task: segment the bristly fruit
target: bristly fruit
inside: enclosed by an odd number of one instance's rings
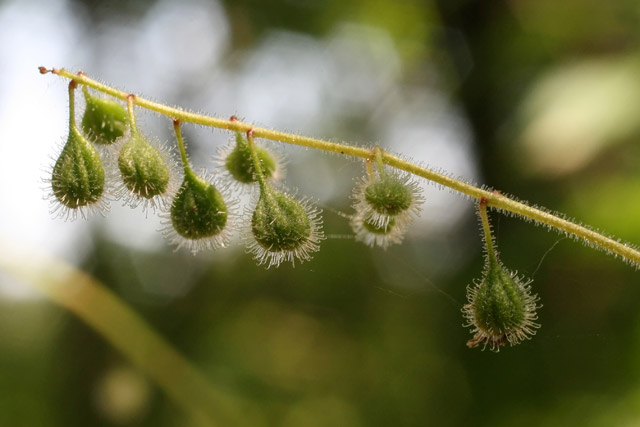
[[[128,115],[126,110],[121,104],[116,101],[111,99],[95,97],[89,94],[88,90],[85,85],[83,89],[86,102],[86,107],[82,119],[81,126],[84,133],[97,144],[102,145],[107,145],[111,144],[124,135],[128,126]]]
[[[60,155],[54,165],[50,182],[55,199],[60,203],[53,211],[66,218],[75,217],[78,210],[82,216],[86,216],[84,209],[90,209],[94,207],[100,208],[103,203],[103,194],[105,190],[105,172],[101,160],[97,151],[89,141],[72,124],[69,131],[69,135]]]
[[[249,250],[260,264],[265,264],[268,268],[272,266],[278,266],[284,261],[289,261],[295,265],[295,260],[305,261],[311,258],[311,253],[319,249],[319,241],[323,239],[324,235],[321,230],[321,221],[318,210],[309,206],[305,201],[299,201],[289,195],[275,190],[268,186],[264,186],[251,217],[251,237],[249,241]]]
[[[472,329],[473,338],[466,344],[470,347],[482,346],[484,348],[488,346],[492,351],[498,351],[500,347],[507,344],[514,345],[532,336],[540,325],[535,322],[538,297],[531,294],[530,282],[505,269],[499,261],[489,261],[481,280],[468,288],[468,302],[463,309],[464,315]]]
[[[241,133],[236,132],[235,145],[233,149],[228,153],[224,159],[224,167],[233,179],[242,184],[250,184],[258,181],[256,175],[250,148],[246,139]],[[264,148],[255,146],[256,154],[260,162],[265,179],[269,179],[273,177],[279,167],[277,158]]]
[[[399,228],[395,232],[405,231],[414,218],[421,210],[420,206],[424,201],[420,188],[416,182],[410,179],[408,174],[401,175],[394,171],[387,172],[381,165],[377,174],[371,172],[365,177],[360,179],[354,190],[352,197],[354,201],[353,207],[356,212],[356,216],[364,220],[370,225],[379,230],[386,230],[386,226],[393,220]],[[398,233],[395,237],[401,237]]]
[[[142,202],[146,208],[148,204],[155,207],[155,200],[164,202],[171,178],[171,170],[168,164],[168,154],[162,152],[146,140],[137,132],[132,132],[131,138],[122,146],[118,158],[118,166],[124,186],[118,192],[120,196],[125,196],[128,203],[134,207]]]
[[[400,244],[402,241],[406,232],[407,224],[400,219],[391,218],[385,226],[380,226],[371,220],[371,218],[364,218],[360,215],[356,215],[351,218],[350,224],[355,234],[355,239],[362,242],[371,247],[377,246],[384,249],[393,244]]]
[[[495,249],[491,230],[486,212],[486,207],[481,202],[479,210],[485,236],[485,245],[486,255],[485,266],[481,280],[468,287],[467,292],[468,303],[463,307],[463,313],[468,322],[465,326],[471,326],[474,337],[466,344],[470,347],[482,346],[483,350],[487,346],[494,351],[499,351],[500,347],[507,344],[514,345],[533,336],[540,326],[537,322],[537,296],[531,294],[530,280],[526,280],[507,270],[502,264]]]
[[[364,196],[366,201],[377,213],[391,217],[395,216],[407,210],[413,202],[411,189],[404,185],[405,184],[395,177],[386,175],[369,184],[364,191]]]
[[[189,168],[185,168],[185,175],[182,184],[174,198],[170,210],[171,226],[168,230],[173,242],[180,247],[185,246],[195,254],[199,249],[214,249],[227,246],[229,238],[229,206],[225,201],[220,191],[208,181],[198,176]]]

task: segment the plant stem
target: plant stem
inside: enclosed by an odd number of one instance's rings
[[[75,120],[75,90],[77,85],[73,81],[68,84],[69,107],[69,125],[70,129],[76,127]]]
[[[386,170],[384,164],[383,155],[384,157],[384,151],[378,146],[377,145],[374,149],[375,160],[377,164],[378,175],[382,178],[386,178],[387,174],[386,175]]]
[[[253,131],[247,131],[247,140],[249,149],[254,166],[255,173],[261,190],[264,193],[266,190],[266,182],[260,159],[259,159],[257,151],[255,147],[254,139],[253,135]]]
[[[128,95],[126,98],[128,115],[129,115],[130,126],[132,134],[138,134],[138,132],[134,111],[134,103],[135,95]]]
[[[490,224],[489,221],[487,211],[487,203],[486,199],[481,199],[478,205],[478,212],[481,222],[487,249],[487,255],[490,262],[496,262],[497,259],[494,247],[494,242]]]
[[[181,158],[185,172],[186,173],[190,168],[187,156],[184,142],[181,131],[181,124],[179,120],[174,120],[173,125],[178,145]]]
[[[153,381],[199,426],[234,425],[246,409],[246,404],[209,384],[203,374],[159,335],[138,315],[99,281],[62,260],[39,253],[36,249],[23,247],[16,243],[7,244],[5,238],[0,245],[0,271],[38,290],[59,306],[74,314],[99,334],[126,357]]]
[[[369,158],[368,157],[365,161],[365,164],[368,178],[370,179],[368,180],[372,180],[375,178],[372,164],[372,160]]]
[[[558,230],[621,258],[636,267],[640,267],[640,252],[629,244],[614,240],[600,233],[571,221],[564,219],[560,216],[522,203],[496,192],[485,190],[433,170],[412,163],[380,150],[379,155],[380,161],[388,165],[445,186],[476,199],[486,199],[486,206],[512,213]],[[245,133],[252,129],[254,138],[262,138],[342,154],[348,156],[370,159],[372,154],[370,149],[358,147],[257,127],[234,119],[228,120],[197,114],[174,108],[136,96],[132,101],[135,105],[181,121]],[[40,73],[51,72],[119,99],[126,100],[129,94],[118,90],[89,78],[83,74],[74,74],[64,69],[47,70],[41,66]]]

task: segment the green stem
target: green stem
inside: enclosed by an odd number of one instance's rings
[[[32,287],[47,296],[52,302],[74,314],[99,334],[126,357],[153,381],[199,426],[234,425],[246,410],[243,403],[210,385],[202,374],[139,316],[113,293],[96,279],[61,260],[40,253],[34,248],[21,247],[18,243],[2,240],[0,247],[0,271]]]
[[[134,111],[134,105],[136,96],[134,95],[129,94],[126,98],[128,114],[129,116],[130,125],[132,134],[138,134],[138,132]]]
[[[493,236],[490,225],[487,212],[487,203],[486,199],[481,199],[478,205],[478,212],[481,222],[487,249],[487,254],[490,263],[493,262],[497,262],[497,257],[495,252]]]
[[[178,145],[181,158],[185,172],[186,173],[191,170],[188,160],[186,152],[185,144],[182,136],[181,129],[181,124],[179,120],[174,120],[173,125]]]
[[[373,180],[375,178],[373,169],[372,164],[372,162],[370,158],[367,158],[365,161],[366,170],[369,180]]]
[[[253,131],[247,131],[247,140],[249,149],[252,159],[254,166],[255,173],[262,193],[266,193],[266,187],[267,187],[262,166],[255,147],[254,139],[253,135]]]
[[[636,266],[640,266],[640,252],[629,244],[620,242],[554,214],[529,206],[498,193],[485,190],[433,170],[417,165],[385,152],[380,152],[381,161],[388,165],[445,186],[476,199],[486,199],[487,205],[504,211],[510,212],[548,226],[583,240],[595,246],[620,257]],[[228,120],[187,112],[183,110],[170,107],[136,96],[132,101],[135,105],[181,121],[245,133],[252,129],[254,138],[262,138],[366,159],[371,158],[371,150],[363,148],[261,128],[236,120]],[[119,99],[126,100],[129,94],[118,90],[89,78],[85,75],[77,75],[63,69],[46,70],[42,67],[40,72],[51,72]]]
[[[69,125],[70,129],[75,128],[76,124],[75,123],[75,91],[77,84],[73,80],[68,84],[69,106]]]
[[[381,178],[385,178],[386,176],[386,170],[384,164],[383,158],[384,152],[378,145],[374,149],[375,160],[377,164],[378,173]]]

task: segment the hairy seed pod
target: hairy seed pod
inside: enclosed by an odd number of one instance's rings
[[[481,279],[468,287],[467,292],[468,303],[462,309],[464,316],[468,322],[465,326],[471,326],[474,337],[466,344],[471,347],[481,346],[496,351],[506,344],[515,345],[535,334],[536,330],[540,325],[535,322],[537,318],[537,305],[538,297],[531,294],[530,280],[519,277],[515,272],[511,272],[504,267],[498,256],[488,219],[486,211],[486,202],[480,202],[479,213],[483,228],[486,255],[485,266]]]
[[[384,215],[393,216],[397,215],[405,211],[411,206],[413,199],[411,189],[404,185],[402,181],[393,176],[384,176],[368,185],[364,192],[366,202],[377,212]]]
[[[295,200],[282,193],[273,192],[271,197],[261,197],[257,205],[252,218],[252,230],[257,241],[264,247],[276,251],[292,250],[304,244],[311,234],[311,222],[303,207]]]
[[[530,282],[505,269],[498,261],[493,261],[488,264],[481,281],[468,289],[468,303],[464,306],[463,311],[468,321],[468,325],[473,327],[474,336],[468,343],[468,347],[487,346],[492,350],[498,351],[500,346],[507,344],[514,345],[531,337],[539,326],[535,321],[537,317],[536,311],[538,298],[531,294]]]
[[[213,249],[226,246],[228,242],[228,220],[229,208],[222,195],[218,189],[208,181],[197,176],[191,169],[187,168],[182,184],[174,198],[170,210],[171,228],[175,234],[172,241],[180,246],[186,246],[194,253],[201,249]]]
[[[400,244],[405,236],[407,228],[406,222],[399,218],[391,218],[385,226],[380,226],[370,218],[364,218],[360,215],[356,215],[351,219],[350,223],[355,234],[355,239],[362,242],[371,247],[377,246],[384,249],[393,244]]]
[[[352,197],[355,201],[353,206],[356,211],[356,215],[362,218],[366,218],[368,223],[377,229],[384,229],[392,219],[407,225],[412,221],[412,215],[417,215],[420,210],[420,205],[424,200],[421,194],[421,190],[415,181],[410,180],[409,175],[400,175],[394,172],[384,172],[376,176],[371,175],[361,179],[355,189]]]
[[[248,247],[260,264],[267,264],[267,268],[273,265],[277,266],[284,261],[291,261],[294,265],[296,258],[302,261],[310,259],[310,253],[317,251],[319,241],[324,238],[322,231],[320,231],[321,223],[318,210],[310,207],[306,202],[297,200],[291,196],[274,190],[270,187],[264,187],[251,218],[251,232],[253,239]]]
[[[89,207],[101,201],[104,192],[105,182],[105,172],[98,152],[86,138],[82,136],[75,126],[71,126],[68,139],[53,168],[51,180],[51,188],[56,199],[66,210],[67,217],[70,211],[85,207]]]
[[[134,132],[129,140],[122,146],[118,158],[118,165],[123,183],[133,199],[131,202],[135,205],[138,200],[152,199],[157,196],[161,196],[167,191],[171,177],[170,168],[161,152],[147,141],[138,133]]]
[[[225,167],[231,176],[237,181],[244,184],[249,184],[257,181],[253,161],[247,140],[242,134],[236,132],[236,143],[234,148],[226,157],[224,161]],[[273,176],[277,168],[277,160],[270,152],[263,148],[259,147],[255,147],[256,153],[261,164],[264,176],[267,180]]]
[[[97,144],[103,145],[107,145],[111,144],[124,135],[128,125],[128,115],[126,109],[119,103],[113,99],[100,98],[92,96],[85,90],[86,107],[82,119],[81,125],[83,132]]]

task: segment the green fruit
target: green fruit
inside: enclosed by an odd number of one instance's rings
[[[395,219],[392,217],[386,225],[387,226],[381,226],[370,218],[369,218],[362,221],[362,225],[367,232],[377,235],[386,235],[390,234],[394,230],[395,224]]]
[[[62,151],[53,168],[51,183],[53,194],[60,203],[67,208],[74,209],[90,205],[100,200],[104,192],[105,174],[101,160],[98,153],[91,143],[79,133],[75,126],[71,126],[68,139]]]
[[[225,167],[234,179],[241,183],[247,184],[252,183],[257,181],[254,164],[249,146],[245,138],[240,133],[236,133],[236,145],[232,151],[228,154],[225,160]],[[255,147],[256,153],[262,167],[265,178],[270,178],[274,173],[277,166],[277,162],[273,155],[266,150],[260,147]]]
[[[85,92],[86,107],[84,113],[81,124],[83,132],[93,140],[96,144],[105,145],[111,144],[119,138],[123,136],[128,126],[128,115],[126,110],[121,104],[114,100],[94,97]]]
[[[406,211],[410,208],[414,200],[412,188],[402,179],[394,175],[385,175],[372,182],[365,188],[364,193],[365,200],[371,207],[376,212],[383,215],[394,216]]]
[[[170,169],[160,152],[137,133],[133,133],[132,137],[121,149],[118,159],[118,165],[121,175],[122,180],[129,191],[140,198],[150,199],[155,196],[163,194],[167,190],[170,178]]]
[[[472,327],[473,338],[466,344],[470,347],[480,346],[496,351],[502,346],[507,344],[514,345],[533,336],[540,325],[534,322],[537,318],[537,296],[531,294],[530,281],[526,281],[506,269],[499,260],[486,210],[486,201],[479,203],[479,213],[485,238],[484,242],[486,254],[485,266],[481,280],[468,288],[467,292],[468,302],[463,308],[464,315],[468,321],[467,325]]]
[[[191,170],[187,168],[183,182],[174,199],[171,207],[170,215],[173,228],[182,238],[196,240],[215,236],[221,233],[227,224],[228,214],[227,206],[220,192],[210,183],[196,176]]]
[[[307,243],[312,233],[312,225],[309,217],[304,207],[298,201],[287,195],[270,189],[262,193],[252,217],[252,233],[259,245],[271,252],[290,251],[296,250]]]
[[[528,336],[532,325],[531,321],[535,318],[536,298],[530,294],[530,288],[513,274],[509,272],[496,260],[490,260],[487,268],[481,281],[475,290],[472,305],[468,308],[472,311],[475,327],[482,332],[477,343],[472,340],[469,345],[485,344],[495,348],[508,342],[512,344],[517,343]]]

